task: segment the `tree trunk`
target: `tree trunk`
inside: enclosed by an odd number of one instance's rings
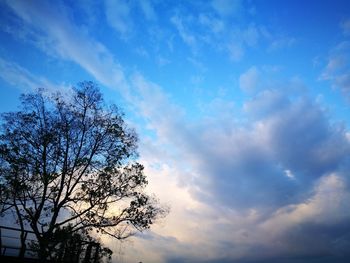
[[[100,246],[101,245],[97,244],[96,243],[95,248],[94,263],[98,263],[99,262],[99,258]]]
[[[40,260],[40,262],[47,262],[49,256],[48,247],[49,244],[47,239],[42,237],[41,236],[38,240],[39,245],[38,256]]]
[[[84,263],[90,263],[91,257],[92,247],[92,243],[89,243],[86,249],[85,256],[83,262]]]
[[[27,232],[22,229],[20,236],[21,244],[20,252],[19,253],[19,257],[23,259],[25,255],[26,247],[26,240],[28,232]]]

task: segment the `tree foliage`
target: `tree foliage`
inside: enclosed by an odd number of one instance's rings
[[[95,232],[121,239],[126,238],[136,232],[146,229],[160,216],[164,215],[165,211],[155,200],[143,191],[147,183],[143,170],[143,166],[136,161],[137,136],[133,130],[128,128],[123,119],[123,115],[115,105],[106,105],[96,85],[91,82],[82,82],[68,94],[52,93],[42,90],[21,96],[22,107],[20,111],[2,114],[2,128],[0,136],[0,168],[1,214],[12,213],[23,230],[27,226],[33,230],[38,240],[40,257],[48,258],[60,240],[56,238],[63,231],[69,235],[80,234],[91,236]]]

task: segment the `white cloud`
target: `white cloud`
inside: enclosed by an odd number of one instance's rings
[[[238,80],[239,88],[244,92],[250,95],[257,94],[259,91],[264,90],[268,92],[270,89],[274,89],[278,90],[282,85],[285,92],[290,93],[303,91],[304,86],[302,82],[299,78],[293,78],[287,81],[285,80],[279,80],[276,74],[280,71],[281,67],[276,65],[262,65],[258,67],[254,65],[249,68],[244,72],[240,75]]]
[[[208,70],[206,66],[198,59],[194,57],[188,57],[187,59],[195,68],[201,72],[206,72]]]
[[[157,20],[157,15],[153,4],[151,0],[136,1],[122,0],[105,0],[105,14],[108,22],[110,26],[116,30],[118,34],[121,38],[126,39],[130,37],[133,33],[134,27],[134,22],[132,16],[137,11],[141,11],[147,21],[153,21]]]
[[[338,55],[330,57],[323,76],[325,79],[332,78],[332,73],[334,73],[340,70],[345,66],[347,61],[346,57],[345,57],[341,55]]]
[[[8,4],[19,17],[25,21],[31,30],[37,34],[39,39],[44,39],[45,46],[41,46],[43,51],[50,55],[54,53],[61,58],[75,62],[92,75],[99,81],[107,86],[115,88],[126,93],[127,86],[124,75],[120,65],[116,62],[113,55],[106,49],[104,45],[89,38],[89,36],[72,23],[62,9],[52,10],[46,1],[44,1],[33,4],[26,1],[7,1]]]
[[[260,38],[260,34],[258,29],[254,24],[250,24],[249,26],[241,28],[237,27],[226,33],[230,35],[228,44],[225,48],[227,51],[231,59],[236,62],[240,61],[243,57],[247,49],[255,47],[259,42]]]
[[[287,49],[292,47],[297,43],[297,39],[295,37],[281,33],[276,32],[272,30],[273,29],[264,25],[260,25],[256,27],[260,36],[267,41],[267,51],[270,52]]]
[[[44,84],[45,80],[40,81],[38,78],[22,67],[12,62],[7,61],[4,59],[0,57],[0,75],[3,80],[15,87],[17,87],[21,89],[33,89],[40,87]]]
[[[146,158],[145,163],[151,164],[155,161],[162,165],[148,172],[152,175],[162,199],[173,200],[174,209],[167,220],[164,228],[154,230],[157,235],[172,238],[162,242],[162,250],[167,252],[155,261],[165,262],[182,255],[178,260],[183,261],[222,260],[226,259],[235,260],[245,259],[283,257],[293,247],[297,248],[293,255],[316,254],[324,249],[322,243],[333,244],[340,236],[336,230],[338,222],[346,222],[350,217],[348,207],[349,193],[346,180],[337,172],[342,165],[348,171],[345,161],[350,149],[346,133],[343,129],[329,124],[325,114],[318,105],[301,96],[296,100],[291,100],[282,92],[270,90],[264,91],[250,103],[257,112],[266,111],[264,115],[258,115],[251,125],[246,125],[235,121],[233,113],[230,119],[223,119],[221,114],[216,114],[214,119],[205,119],[189,123],[159,87],[137,76],[135,83],[144,95],[139,112],[148,118],[157,135],[158,140],[151,140],[142,146],[142,155]],[[305,241],[316,227],[320,239],[308,253]],[[152,241],[148,240],[135,244],[138,250],[156,246],[160,240],[158,236]],[[329,253],[335,253],[340,249],[331,247]],[[300,225],[302,232],[295,231]],[[158,105],[150,108],[145,105]],[[294,239],[287,239],[292,234]],[[217,109],[222,113],[224,109]]]
[[[256,45],[259,39],[260,34],[258,30],[255,25],[252,25],[248,26],[244,31],[243,29],[242,36],[244,41],[247,45],[252,47]]]
[[[189,30],[185,27],[183,19],[179,16],[178,15],[174,15],[171,19],[171,21],[174,25],[183,41],[189,46],[192,48],[195,48],[196,46],[196,42],[197,42],[195,37],[191,32],[187,31]]]
[[[216,12],[222,16],[238,15],[242,8],[242,4],[240,0],[213,0],[212,2],[212,6]]]
[[[292,174],[291,170],[288,169],[284,170],[285,174],[285,176],[286,176],[291,179],[295,179],[295,177],[293,173]]]
[[[129,33],[130,33],[132,24],[131,25],[131,20],[129,16],[130,14],[130,9],[129,2],[124,0],[105,0],[105,7],[107,20],[111,26],[115,29],[124,37]]]
[[[33,91],[39,88],[43,88],[51,90],[57,90],[66,89],[70,87],[64,84],[58,85],[52,83],[48,80],[46,78],[34,75],[26,69],[17,64],[13,62],[8,61],[0,57],[0,77],[5,81],[14,87],[20,89],[24,91]]]
[[[260,73],[258,69],[254,66],[250,68],[244,73],[240,75],[239,82],[240,89],[241,89],[245,92],[251,93],[256,91],[261,80],[260,79]]]
[[[229,44],[227,48],[228,50],[229,55],[231,60],[236,61],[234,62],[240,61],[244,54],[244,50],[243,46],[239,43],[235,42],[233,42]]]
[[[349,100],[350,84],[350,65],[349,61],[350,57],[350,41],[343,41],[330,51],[327,64],[324,69],[320,76],[320,80],[326,80],[331,82],[333,88],[338,88]]]
[[[145,16],[148,20],[156,20],[157,18],[157,16],[151,1],[149,0],[144,0],[139,2],[140,6],[141,9]]]
[[[345,36],[349,36],[350,34],[350,19],[346,19],[348,20],[344,20],[340,25],[343,31],[343,33]]]
[[[158,65],[160,66],[164,66],[171,63],[171,62],[170,60],[166,58],[161,56],[157,56],[156,60]]]
[[[292,47],[296,42],[296,39],[292,37],[282,37],[280,38],[274,39],[270,44],[268,48],[268,51],[274,51],[283,49]]]
[[[204,14],[200,14],[199,17],[199,23],[209,28],[210,31],[216,34],[221,32],[224,31],[225,27],[225,23],[221,20],[211,16]]]
[[[244,111],[250,115],[257,116],[268,116],[274,113],[276,109],[283,110],[288,104],[288,100],[285,95],[281,91],[273,89],[267,89],[260,92],[252,99],[245,102],[243,106]]]

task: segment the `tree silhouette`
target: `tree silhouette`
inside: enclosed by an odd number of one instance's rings
[[[33,230],[38,241],[38,254],[42,261],[52,257],[62,239],[56,237],[63,233],[72,237],[76,234],[90,237],[97,233],[111,236],[118,239],[124,239],[139,231],[149,228],[156,218],[163,216],[166,212],[153,197],[145,194],[143,190],[147,184],[142,165],[136,162],[137,137],[134,131],[128,128],[123,119],[123,115],[115,105],[106,105],[97,86],[91,82],[82,82],[68,94],[54,93],[43,90],[21,96],[22,107],[20,111],[1,114],[3,121],[0,136],[0,198],[2,214],[11,212],[16,217],[16,221],[22,228],[29,227]]]

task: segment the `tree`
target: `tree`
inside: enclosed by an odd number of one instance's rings
[[[76,234],[90,238],[98,233],[120,239],[127,238],[136,232],[149,228],[153,221],[166,213],[154,198],[144,193],[144,189],[147,184],[143,166],[137,162],[137,137],[134,131],[126,126],[123,115],[115,105],[106,105],[97,86],[91,82],[82,82],[68,94],[50,93],[41,89],[34,93],[21,95],[22,110],[2,114],[2,129],[0,135],[0,173],[1,213],[12,213],[22,229],[29,227],[33,230],[38,241],[38,255],[43,261],[53,256],[54,252],[63,240],[57,237],[62,233],[71,237]]]

